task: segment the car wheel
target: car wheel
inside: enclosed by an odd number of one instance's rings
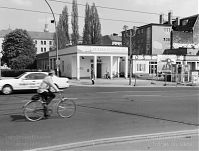
[[[13,90],[12,86],[8,85],[4,85],[6,86],[3,86],[2,91],[2,93],[7,95],[12,93],[13,91]]]

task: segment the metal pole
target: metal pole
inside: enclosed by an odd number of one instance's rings
[[[129,81],[129,85],[131,85],[132,77],[132,33],[130,28],[130,37],[129,46],[130,44],[129,48],[130,62],[130,72]]]
[[[0,48],[0,80],[2,78],[1,71],[1,63],[2,53],[1,49],[2,51],[1,45]]]
[[[54,20],[55,27],[56,41],[56,65],[57,75],[59,75],[59,65],[58,52],[58,36],[56,28],[56,21],[54,13],[51,7],[47,1],[48,0],[45,0],[45,1],[49,7],[52,13]]]
[[[1,56],[0,56],[0,80],[2,76],[1,76]],[[0,52],[1,53],[1,52]],[[1,55],[1,54],[0,54]]]

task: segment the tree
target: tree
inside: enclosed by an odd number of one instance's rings
[[[16,29],[5,36],[2,45],[3,53],[2,62],[7,64],[8,66],[9,67],[13,69],[25,69],[29,67],[34,63],[36,56],[36,48],[33,41],[26,30],[18,29]]]
[[[90,5],[89,7],[88,3],[86,3],[85,12],[85,23],[83,31],[83,44],[91,44],[90,29],[91,25],[90,20]]]
[[[63,9],[62,13],[59,18],[59,20],[56,27],[56,31],[58,36],[58,49],[62,49],[66,47],[67,43],[68,45],[70,41],[69,39],[68,24],[68,10],[66,5]],[[55,47],[56,45],[57,47],[56,39],[56,35],[54,34]]]
[[[101,44],[101,25],[99,19],[97,8],[96,7],[94,2],[91,8],[90,18],[91,24],[91,40],[92,44]]]
[[[72,45],[77,45],[78,43],[79,38],[78,25],[78,12],[77,1],[75,0],[73,0],[72,9],[71,18],[72,16],[71,20],[72,28],[72,32],[71,39],[72,37],[71,41],[72,39]]]
[[[91,8],[90,8],[88,4],[86,4],[85,13],[85,22],[83,36],[83,44],[101,44],[101,25],[100,23],[98,14],[97,9],[94,3],[93,4]]]

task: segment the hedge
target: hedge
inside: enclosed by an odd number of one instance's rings
[[[24,73],[25,72],[30,72],[39,71],[36,69],[32,70],[34,69],[29,69],[15,70],[6,69],[2,69],[1,72],[1,76],[4,77],[16,77]]]

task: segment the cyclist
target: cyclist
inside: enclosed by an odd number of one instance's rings
[[[47,106],[51,101],[51,100],[55,98],[55,94],[49,90],[52,88],[57,92],[61,91],[57,88],[57,87],[53,82],[52,78],[55,73],[54,70],[50,70],[48,74],[49,75],[45,77],[39,87],[37,91],[44,99],[44,100],[46,103],[44,106],[44,117],[46,118],[48,117],[47,110]]]

